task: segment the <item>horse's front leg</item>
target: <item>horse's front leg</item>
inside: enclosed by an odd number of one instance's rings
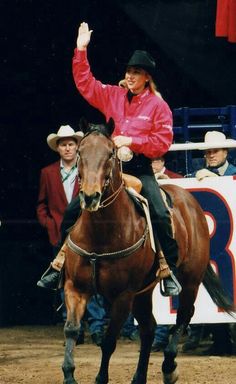
[[[192,283],[191,275],[189,275],[189,280],[188,284],[185,280],[185,286],[181,293],[179,297],[179,303],[177,315],[176,324],[171,332],[172,336],[168,345],[164,351],[164,360],[162,365],[163,383],[166,384],[172,384],[177,382],[179,375],[177,366],[176,359],[178,352],[178,345],[181,337],[185,329],[190,321],[192,316],[194,312],[194,302],[196,298],[198,289],[198,285]]]
[[[79,335],[80,322],[84,314],[86,306],[87,301],[87,297],[78,293],[75,289],[71,281],[67,281],[64,288],[65,294],[65,299],[67,311],[67,320],[64,327],[64,333],[66,341],[65,344],[65,349],[64,360],[62,368],[64,375],[64,379],[63,384],[77,384],[77,382],[74,378],[74,373],[75,367],[73,353],[74,348]]]
[[[133,312],[134,316],[138,322],[139,326],[141,345],[138,363],[134,376],[132,380],[131,384],[146,384],[147,380],[147,376],[149,360],[150,356],[151,348],[154,337],[154,332],[156,323],[152,313],[152,292],[148,292],[136,297],[134,301],[133,308]]]
[[[109,368],[109,364],[111,356],[115,350],[117,342],[117,338],[120,332],[122,326],[124,322],[127,318],[132,306],[133,297],[133,293],[127,293],[120,296],[113,302],[112,307],[110,313],[110,321],[104,338],[101,347],[102,353],[102,357],[99,371],[96,377],[95,384],[107,384],[109,381],[109,377],[108,372]]]

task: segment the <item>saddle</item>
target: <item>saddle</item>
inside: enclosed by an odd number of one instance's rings
[[[142,183],[137,177],[124,173],[122,173],[122,178],[124,182],[125,187],[128,188],[132,188],[139,194],[140,194],[142,187]]]
[[[135,189],[133,190],[136,191],[138,195],[142,197],[140,194],[142,188],[142,184],[141,180],[134,176],[124,173],[122,173],[122,178],[124,182],[124,184],[128,191],[129,189],[132,195],[131,189]],[[163,200],[169,210],[170,209],[173,207],[171,197],[160,185],[160,188]]]
[[[151,246],[153,250],[157,255],[158,259],[159,268],[157,269],[156,276],[159,281],[171,275],[171,272],[167,263],[159,242],[156,238],[156,245],[155,243],[153,233],[152,223],[151,223],[149,207],[148,202],[140,193],[142,186],[141,181],[137,178],[133,176],[126,174],[121,174],[126,176],[124,180],[127,192],[134,203],[137,209],[141,215],[145,216],[149,228],[149,232],[150,236]],[[161,193],[164,203],[169,210],[171,219],[173,236],[174,236],[174,228],[171,209],[172,207],[172,203],[170,195],[168,194],[161,187]],[[157,245],[158,249],[155,249]]]

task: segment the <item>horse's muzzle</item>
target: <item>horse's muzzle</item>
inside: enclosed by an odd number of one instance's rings
[[[80,200],[81,209],[91,211],[97,211],[99,208],[100,203],[101,199],[101,193],[97,192],[94,193],[90,195],[88,195],[81,190],[79,194]]]

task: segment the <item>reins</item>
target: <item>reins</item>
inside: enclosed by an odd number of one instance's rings
[[[100,203],[99,208],[104,208],[108,206],[114,202],[122,190],[124,185],[124,183],[121,176],[121,183],[119,187],[110,195],[106,198]],[[102,132],[94,127],[91,132],[86,133],[81,141],[81,142],[89,135],[95,132],[99,133],[107,137],[108,140],[113,141],[103,132]],[[110,183],[112,185],[111,181],[112,179],[111,173],[112,175],[112,168],[111,171],[108,179],[107,179],[103,189],[103,193],[107,188]],[[117,152],[115,149],[112,158],[113,158],[113,162],[117,157]],[[119,161],[120,169],[120,175],[122,175],[122,163],[123,162]],[[79,156],[77,159],[77,168],[78,166],[79,160]],[[80,178],[78,175],[78,180],[80,184]]]
[[[99,209],[102,208],[104,208],[108,206],[114,202],[123,188],[124,184],[122,180],[121,183],[117,190],[112,194],[102,201],[100,205],[99,204]]]

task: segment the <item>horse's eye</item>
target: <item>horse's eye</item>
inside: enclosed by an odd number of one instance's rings
[[[115,149],[113,149],[113,150],[109,155],[109,159],[113,158],[115,155]]]

